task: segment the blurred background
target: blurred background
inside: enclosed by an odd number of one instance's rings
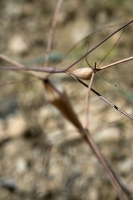
[[[74,126],[62,116],[60,112],[46,101],[44,87],[41,81],[32,76],[23,72],[6,71],[0,70],[0,200],[11,199],[17,200],[22,199],[47,199],[80,200],[117,199],[116,193],[110,183],[106,174],[93,153]],[[64,1],[57,25],[53,45],[50,58],[50,65],[59,67],[64,69],[86,53],[87,49],[93,47],[118,28],[133,18],[133,4],[131,0],[108,1],[102,0],[84,0]],[[49,1],[43,0],[38,1],[34,0],[24,0],[20,1],[10,0],[8,1],[0,0],[0,53],[5,55],[27,66],[44,66],[47,42],[52,21],[57,2],[54,0]],[[96,142],[116,173],[123,181],[132,192],[133,190],[133,161],[132,157],[133,151],[133,125],[131,120],[115,110],[95,95],[91,93],[89,105],[89,128],[92,135]],[[99,72],[99,75],[106,81],[114,86],[110,86],[104,82],[96,75],[92,87],[106,98],[129,114],[133,115],[133,72],[132,61],[125,63]],[[133,23],[124,30],[118,33],[112,37],[87,57],[90,64],[93,68],[96,61],[98,65],[113,47],[113,49],[99,67],[132,56],[133,44]],[[49,77],[53,82],[63,86],[66,90],[72,106],[82,124],[84,120],[84,108],[86,92],[85,87],[66,75],[62,74],[56,74]],[[64,59],[63,58],[66,52],[76,43],[94,30],[94,33],[84,40]],[[88,67],[85,58],[73,68]],[[0,59],[0,66],[11,66],[11,64]]]

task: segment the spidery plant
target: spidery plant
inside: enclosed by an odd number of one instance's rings
[[[128,22],[122,24],[124,25],[119,25],[120,27],[106,37],[95,46],[93,48],[89,48],[86,53],[70,65],[66,67],[59,68],[54,66],[50,66],[50,57],[54,36],[57,22],[59,15],[63,2],[63,0],[58,0],[53,19],[51,28],[48,39],[46,51],[46,55],[44,67],[39,67],[37,66],[33,67],[29,67],[14,60],[6,56],[7,55],[0,54],[0,58],[6,61],[12,65],[6,66],[0,66],[0,70],[13,70],[19,72],[25,71],[25,73],[29,74],[40,80],[44,86],[45,91],[41,91],[45,93],[47,101],[54,105],[63,115],[66,118],[76,127],[78,131],[81,135],[81,139],[84,139],[87,144],[88,144],[103,167],[114,188],[119,199],[125,200],[131,198],[131,194],[130,189],[125,187],[121,181],[118,175],[116,175],[112,167],[108,162],[102,153],[100,149],[93,138],[90,133],[90,125],[88,117],[90,113],[89,112],[89,97],[91,92],[92,92],[104,101],[110,106],[111,106],[126,117],[130,120],[133,120],[133,116],[123,110],[100,94],[99,92],[93,89],[92,85],[95,77],[99,72],[104,70],[127,62],[132,60],[133,56],[127,57],[122,59],[100,67],[103,61],[108,55],[115,47],[120,39],[121,35],[120,36],[115,44],[105,56],[100,63],[94,62],[93,67],[89,64],[89,60],[88,55],[98,48],[100,46],[111,38],[116,34],[127,27],[133,23],[133,19]],[[81,123],[78,116],[74,111],[72,107],[68,96],[66,92],[63,88],[60,82],[60,88],[56,85],[50,76],[55,73],[58,74],[64,74],[69,76],[77,81],[84,86],[88,88],[86,91],[85,105],[84,112],[84,118],[83,123]],[[76,69],[72,69],[75,65],[80,63],[81,60],[86,59],[86,63],[87,67],[83,67]],[[96,29],[89,34],[82,39],[84,39],[88,37],[92,34],[100,30],[101,29]],[[71,48],[70,52],[68,51],[64,57],[65,58],[73,49],[77,45],[73,45],[75,46]],[[49,150],[53,144],[49,142]]]

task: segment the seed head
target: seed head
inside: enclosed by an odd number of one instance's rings
[[[84,68],[77,69],[71,70],[66,71],[70,74],[71,74],[80,79],[86,80],[90,80],[93,72],[93,69],[86,67]]]

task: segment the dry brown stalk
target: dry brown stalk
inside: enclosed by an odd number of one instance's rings
[[[12,59],[5,55],[1,54],[0,53],[0,58],[10,63],[10,64],[14,64],[13,65],[17,67],[15,68],[24,68],[26,67],[22,64]],[[39,79],[42,79],[44,77],[42,75],[38,74],[37,73],[33,71],[29,71],[28,73],[33,76],[34,76]]]
[[[104,169],[107,173],[112,184],[116,190],[119,198],[121,200],[128,200],[128,198],[125,194],[126,190],[124,193],[125,188],[123,188],[123,185],[122,185],[113,171],[111,167],[108,163],[107,161],[102,154],[100,150],[92,138],[88,130],[87,129],[83,131],[86,133],[86,136],[90,145],[90,146],[94,152],[98,159],[101,163]]]
[[[89,143],[90,146],[98,159],[102,165],[105,171],[106,171],[113,186],[116,190],[120,200],[126,200],[128,199],[126,195],[125,195],[127,191],[126,189],[120,181],[116,175],[106,159],[101,152],[99,148],[91,136],[87,127],[87,124],[85,124],[85,127],[87,128],[83,128],[83,132],[84,132],[86,136],[85,138]],[[86,100],[87,104],[88,102],[88,96],[91,89],[94,93],[96,91],[91,88],[91,86],[92,85],[86,87],[88,87],[88,94]],[[83,83],[83,82],[72,75],[70,73],[70,77],[71,76],[80,82]],[[88,108],[84,111],[86,112],[86,117],[88,113]],[[94,72],[91,80],[91,85],[92,84],[94,74]],[[127,195],[131,196],[131,195],[130,191]],[[87,121],[87,120],[88,119],[84,120]],[[102,97],[101,94],[100,96]],[[86,85],[85,83],[84,85]],[[96,65],[95,66],[96,68]]]
[[[53,19],[50,31],[47,45],[46,54],[46,58],[44,67],[48,66],[49,62],[50,54],[52,46],[54,35],[57,22],[60,11],[64,0],[58,0],[58,1],[55,11],[53,18]]]
[[[133,23],[133,20],[130,21],[118,29],[108,36],[101,42],[90,50],[75,62],[68,67],[67,70],[71,68],[84,58],[93,51],[106,41],[111,37],[124,28],[132,23]]]
[[[114,66],[128,61],[133,60],[133,55],[132,57],[126,58],[113,63],[107,65],[100,68],[97,68],[97,71],[100,71],[108,68]]]
[[[47,99],[50,102],[60,110],[66,118],[74,124],[74,126],[80,130],[80,132],[85,134],[85,137],[98,159],[100,161],[108,175],[112,184],[114,187],[118,195],[121,200],[126,200],[127,198],[124,192],[124,189],[116,176],[108,163],[102,154],[100,150],[93,139],[92,138],[87,127],[87,122],[85,124],[85,128],[83,128],[83,127],[79,121],[77,116],[74,112],[72,107],[71,106],[68,98],[66,94],[63,90],[61,91],[50,81],[47,79],[33,72],[30,73],[38,78],[42,79],[46,79],[43,82],[45,87]],[[39,71],[49,73],[66,73],[70,75],[77,80],[86,86],[80,79],[78,78],[87,80],[91,79],[91,83],[89,87],[86,99],[86,108],[88,103],[88,99],[90,90],[91,90],[101,98],[105,101],[107,102],[116,109],[132,119],[133,119],[133,117],[132,117],[121,110],[114,105],[107,101],[107,100],[94,90],[91,87],[94,75],[94,71],[88,67],[88,74],[84,73],[84,69],[72,70],[69,69],[72,67],[102,44],[119,31],[121,30],[133,22],[133,20],[132,20],[121,27],[107,37],[101,42],[89,51],[75,62],[65,69],[61,70],[57,68],[52,67],[48,67],[50,53],[52,45],[53,38],[56,25],[58,16],[63,0],[59,0],[57,6],[53,20],[48,42],[46,54],[46,58],[45,67],[43,68],[35,67],[29,68],[31,67],[26,67],[15,61],[1,54],[0,55],[1,58],[18,67],[11,66],[7,67],[0,67],[0,69],[11,70],[18,70],[35,71]],[[120,61],[107,65],[99,69],[94,69],[94,70],[99,71],[123,62],[129,61],[129,60],[133,59],[133,57],[129,57],[131,58],[124,59]],[[86,121],[88,121],[87,119],[88,113],[88,108],[87,108],[86,109]]]
[[[118,180],[116,176],[109,165],[104,157],[101,153],[99,148],[97,146],[94,141],[91,137],[87,128],[88,126],[88,100],[92,84],[96,67],[96,64],[94,70],[90,69],[92,68],[86,69],[85,68],[74,70],[68,70],[71,68],[67,68],[66,73],[67,73],[73,77],[75,78],[75,75],[78,79],[79,78],[86,80],[90,80],[90,84],[88,88],[87,97],[86,95],[85,112],[85,129],[83,129],[83,128],[75,114],[69,102],[69,100],[66,95],[67,94],[63,92],[59,93],[61,92],[49,81],[48,80],[44,81],[45,89],[47,93],[46,93],[48,97],[48,101],[49,101],[53,104],[64,114],[66,118],[70,120],[81,132],[82,129],[84,133],[85,131],[86,136],[85,138],[87,139],[90,145],[90,146],[99,160],[103,166],[105,170],[109,176],[110,179],[112,184],[116,190],[118,195],[121,200],[127,200],[127,198],[125,194],[124,193],[123,188],[121,184]],[[49,50],[48,52],[47,59],[45,66],[47,66],[49,60],[50,50],[51,47],[50,44],[47,46]],[[51,42],[52,45],[52,40],[50,40]]]
[[[90,81],[89,86],[87,90],[87,94],[85,100],[85,118],[84,122],[85,120],[84,129],[86,130],[87,129],[88,131],[89,124],[88,120],[89,110],[89,98],[92,85],[94,78],[96,66],[96,62],[95,65]]]
[[[52,103],[55,107],[59,109],[62,114],[77,128],[78,128],[82,136],[84,135],[85,140],[89,142],[90,146],[94,152],[98,159],[100,161],[108,175],[110,179],[112,184],[116,190],[118,195],[121,200],[127,200],[127,198],[124,192],[125,189],[111,168],[107,161],[102,154],[100,150],[95,142],[92,138],[87,128],[83,128],[72,108],[70,104],[69,100],[65,92],[61,86],[60,85],[60,89],[55,86],[55,84],[53,85],[51,81],[47,80],[44,81],[44,82],[46,97],[48,101],[48,102]],[[91,86],[90,84],[90,88],[87,90],[90,91]],[[88,94],[87,96],[87,104],[88,102]],[[92,80],[93,82],[93,77]],[[85,136],[84,134],[85,132]]]
[[[55,83],[53,84],[50,80],[46,79],[48,80],[44,80],[45,91],[45,95],[48,102],[52,104],[67,118],[78,130],[82,131],[82,127],[77,116],[73,110],[73,109],[71,105],[68,97],[62,85],[58,85],[58,87]]]
[[[123,114],[124,115],[131,119],[132,120],[133,120],[133,116],[128,114],[128,113],[125,112],[114,104],[112,103],[108,100],[95,90],[92,88],[91,87],[91,91],[94,93],[107,103],[112,107]],[[86,87],[88,87],[88,85],[79,79],[75,77],[73,77],[71,74],[71,76],[80,82],[82,84]]]

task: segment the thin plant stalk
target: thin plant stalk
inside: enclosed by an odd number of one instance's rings
[[[58,62],[57,62],[55,66],[62,62],[75,48],[76,47],[82,42],[93,34],[94,36],[94,34],[103,30],[107,28],[116,26],[127,23],[128,22],[125,22],[121,23],[109,25],[102,26],[98,28],[91,30],[90,32],[77,42],[67,51],[66,52],[62,59]]]
[[[76,64],[84,58],[89,54],[92,52],[102,44],[114,35],[121,30],[132,23],[133,23],[133,20],[130,21],[115,31],[104,39],[104,40],[94,47],[80,58],[68,67],[67,70],[74,66]]]
[[[124,115],[129,118],[133,120],[133,116],[132,116],[125,112],[117,106],[116,105],[112,103],[108,100],[95,90],[92,88],[91,87],[91,91],[94,93],[107,103],[112,107],[123,114]],[[79,79],[75,77],[74,78],[80,82],[82,84],[87,87],[88,87],[88,85]]]
[[[87,140],[88,141],[90,146],[94,152],[98,159],[101,163],[106,171],[110,179],[112,184],[116,190],[118,195],[121,200],[127,200],[126,195],[124,193],[125,188],[123,186],[119,181],[117,177],[113,171],[104,157],[100,151],[100,150],[95,142],[91,137],[89,133],[88,129],[86,129],[82,128],[82,125],[80,125],[81,128],[79,130],[80,132],[85,133],[85,138],[84,136],[85,140]]]
[[[66,69],[61,70],[56,68],[50,67],[44,67],[46,68],[38,67],[20,67],[20,68],[13,66],[4,67],[6,66],[0,66],[0,69],[3,70],[21,70],[38,71],[52,73],[66,73],[68,74],[66,70]],[[130,115],[125,112],[119,108],[115,105],[110,102],[100,94],[98,92],[91,88],[92,91],[103,100],[111,106],[129,118],[133,120],[133,116]],[[100,68],[98,69],[95,70],[98,71],[99,71],[113,66],[119,64],[133,59],[133,57],[129,57],[131,58],[127,58],[116,62]],[[77,80],[81,83],[87,87],[88,87],[85,83],[80,80],[81,79],[76,78],[76,80]],[[42,77],[37,77],[43,80],[44,80],[44,77],[40,76]],[[37,76],[35,74],[36,78]],[[75,78],[74,76],[73,78]]]
[[[18,68],[19,67],[11,66],[0,66],[0,70],[9,70],[24,71],[35,71],[40,72],[55,73],[65,73],[66,71],[66,69],[60,69],[52,67],[44,67],[46,68],[42,67],[26,67],[26,66]]]
[[[13,59],[12,59],[5,55],[0,53],[0,58],[16,66],[16,68],[24,68],[26,67],[22,64],[18,62]],[[33,76],[34,76],[39,79],[42,79],[44,77],[40,74],[37,74],[37,73],[33,71],[29,71],[28,73]]]
[[[114,48],[115,48],[119,41],[125,29],[123,29],[117,41],[116,42],[106,55],[100,62],[97,67],[99,67],[101,64],[107,57]]]
[[[14,59],[9,60],[10,58],[2,54],[0,54],[0,58],[1,58],[6,61],[10,62],[10,63],[15,65],[18,67],[12,66],[0,66],[0,70],[15,70],[30,71],[46,72],[49,73],[63,73],[67,72],[68,68],[64,69],[61,69],[53,67],[44,67],[46,68],[40,67],[27,67],[13,60]],[[100,68],[96,68],[96,71],[100,71],[106,69],[110,67],[112,67],[119,64],[129,61],[133,60],[133,56],[131,56],[131,57],[123,59],[107,65]],[[36,74],[33,75],[38,77],[36,78],[39,78]],[[40,76],[40,78],[44,78],[41,76]]]
[[[117,177],[113,171],[105,158],[101,152],[99,148],[91,136],[88,130],[84,130],[84,131],[86,134],[86,136],[88,140],[90,146],[100,162],[107,173],[112,184],[116,190],[119,198],[121,200],[128,200],[128,199],[124,192],[124,189]]]
[[[96,66],[96,62],[95,64],[94,71],[93,71],[90,81],[87,91],[87,93],[85,101],[85,118],[84,123],[85,121],[84,128],[84,129],[88,129],[89,125],[88,117],[89,115],[89,98],[92,85],[94,78]]]
[[[49,65],[49,61],[50,55],[51,50],[54,36],[56,26],[59,14],[64,0],[58,0],[58,1],[55,11],[51,27],[48,40],[46,52],[46,58],[44,66],[45,67]]]
[[[95,69],[98,71],[99,71],[103,70],[116,65],[123,63],[128,61],[133,60],[133,56],[131,56],[131,57],[123,59],[113,63],[107,65],[100,68]]]
[[[125,200],[127,199],[119,182],[114,174],[111,169],[107,162],[101,153],[100,150],[95,143],[91,137],[88,130],[84,130],[85,133],[88,139],[88,141],[95,154],[99,160],[102,164],[104,168],[108,174],[110,178],[112,184],[115,188],[117,192],[120,199]],[[51,73],[63,73],[67,71],[65,70],[60,70],[56,68],[53,68],[45,67],[45,71],[46,70]],[[19,68],[19,70],[25,69],[23,70],[31,70],[28,68],[26,68],[22,66],[22,67]],[[98,45],[97,46],[97,47],[109,38],[108,36],[103,42]],[[15,70],[17,69],[12,66],[10,69],[15,69]],[[37,71],[41,70],[41,68],[37,68]],[[120,30],[122,29],[118,29],[115,33],[119,31]],[[32,70],[36,70],[36,68],[32,68]],[[6,67],[7,70],[10,67]],[[88,53],[86,54],[85,55],[85,56],[89,54]],[[91,51],[95,49],[93,47],[93,49]],[[93,77],[92,75],[92,79],[93,81]],[[69,68],[72,67],[71,65]],[[111,34],[110,38],[112,36]]]
[[[124,192],[125,191],[126,193],[125,189],[113,171],[111,167],[108,163],[104,156],[102,154],[99,148],[91,136],[87,127],[89,125],[85,124],[85,128],[84,126],[83,131],[84,132],[86,136],[85,139],[87,139],[87,141],[88,141],[91,148],[97,157],[100,162],[107,173],[109,177],[112,184],[116,190],[120,200],[127,200],[127,198]],[[69,75],[71,76],[77,80],[77,79],[74,75],[70,74]],[[86,99],[87,103],[88,103],[88,98]],[[93,78],[92,79],[91,77],[91,82],[93,81]],[[89,86],[90,86],[92,85],[91,84],[87,87],[89,89]],[[88,114],[87,112],[87,108],[86,111],[87,115]],[[89,90],[88,91],[89,94],[90,91],[90,90]],[[91,90],[92,90],[91,88],[92,87],[90,87]],[[86,121],[88,121],[87,118]],[[96,64],[95,67],[96,69]],[[93,77],[93,76],[95,75],[91,76]]]

